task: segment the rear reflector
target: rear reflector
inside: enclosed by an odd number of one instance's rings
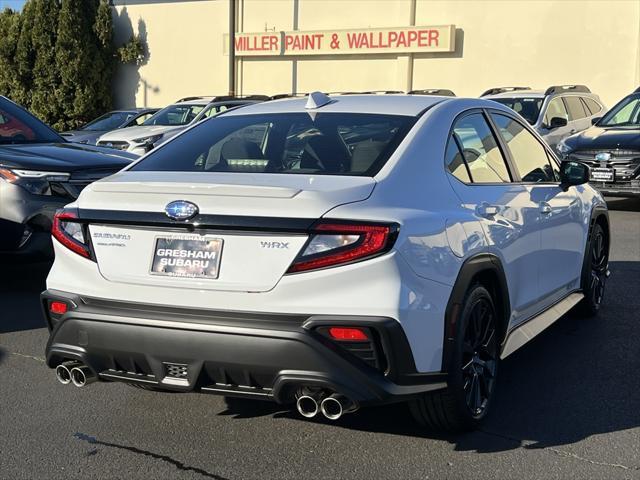
[[[335,340],[342,341],[367,341],[370,339],[367,335],[362,329],[356,328],[332,327],[328,331],[331,338]]]
[[[67,312],[68,308],[68,306],[66,303],[58,301],[52,301],[49,305],[49,311],[54,314],[61,315]]]

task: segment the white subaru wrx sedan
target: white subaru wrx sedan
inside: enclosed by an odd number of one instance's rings
[[[83,386],[93,382],[124,382],[151,390],[192,391],[267,400],[294,405],[302,416],[334,419],[367,405],[407,401],[417,421],[431,428],[453,431],[474,428],[486,416],[495,390],[499,362],[576,306],[587,316],[599,310],[608,273],[609,224],[605,201],[588,184],[588,167],[572,161],[561,164],[537,134],[513,110],[487,100],[407,95],[361,95],[327,96],[316,91],[307,98],[270,101],[227,112],[196,125],[117,174],[88,186],[77,201],[57,213],[53,232],[56,256],[42,300],[51,334],[46,350],[47,362],[62,383]]]

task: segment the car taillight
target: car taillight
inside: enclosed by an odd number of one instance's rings
[[[315,225],[312,230],[312,234],[303,250],[290,267],[287,273],[293,273],[335,266],[365,259],[387,252],[393,245],[397,232],[397,227],[389,225],[371,224],[326,222]]]
[[[52,236],[63,245],[74,252],[86,258],[91,258],[91,254],[84,235],[83,225],[78,221],[78,217],[75,212],[66,210],[58,210],[54,216],[52,230]]]

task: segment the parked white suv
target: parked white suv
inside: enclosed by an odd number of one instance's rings
[[[600,98],[584,85],[559,85],[550,87],[545,90],[532,90],[528,87],[501,87],[489,89],[482,94],[482,98],[495,101],[511,108],[525,118],[542,137],[555,151],[559,143],[569,136],[587,129],[592,126],[592,122],[600,118],[606,110]]]
[[[315,92],[307,99],[287,99],[247,106],[204,121],[156,149],[122,172],[86,187],[78,200],[57,214],[54,229],[56,256],[42,299],[51,333],[45,359],[61,382],[82,386],[93,381],[120,381],[155,390],[196,391],[294,404],[305,418],[321,413],[332,420],[361,406],[407,400],[417,421],[437,429],[457,430],[473,428],[486,416],[495,390],[499,362],[578,304],[585,314],[596,314],[601,304],[608,271],[609,222],[605,202],[588,183],[588,168],[576,162],[558,163],[556,157],[525,121],[508,108],[486,100],[430,96],[374,95],[330,96]]]

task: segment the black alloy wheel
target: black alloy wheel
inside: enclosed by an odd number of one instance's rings
[[[494,309],[488,298],[480,297],[475,302],[472,307],[464,337],[462,359],[463,388],[465,395],[465,402],[471,414],[474,418],[482,416],[488,404],[494,389],[497,370],[498,355],[496,326]]]

